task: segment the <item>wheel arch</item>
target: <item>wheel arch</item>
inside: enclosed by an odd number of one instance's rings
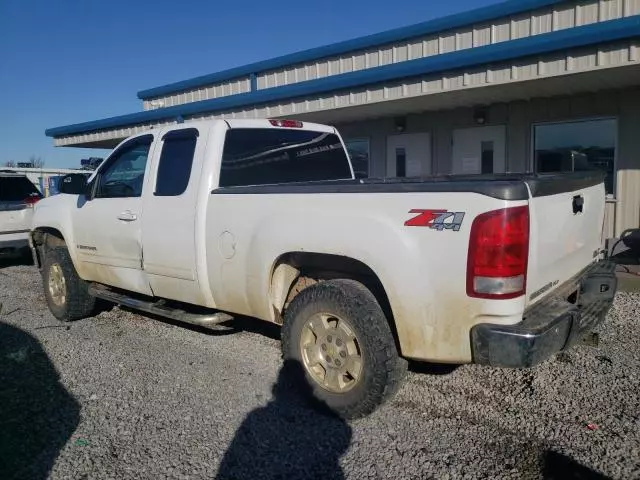
[[[37,267],[41,268],[42,266],[44,255],[47,248],[53,248],[68,245],[61,231],[55,228],[41,226],[33,229],[30,234],[31,242],[34,253],[34,261]]]
[[[274,313],[275,322],[282,324],[283,320],[283,313],[294,298],[304,289],[318,282],[334,279],[351,279],[359,282],[371,291],[383,311],[391,329],[399,352],[400,346],[393,312],[387,292],[378,274],[369,266],[363,262],[348,256],[311,252],[288,252],[279,256],[273,264],[270,277],[269,292],[269,301]]]

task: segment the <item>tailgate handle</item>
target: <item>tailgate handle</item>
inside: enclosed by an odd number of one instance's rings
[[[584,203],[584,198],[582,195],[578,195],[573,197],[573,201],[572,204],[573,208],[573,212],[574,214],[583,213]]]

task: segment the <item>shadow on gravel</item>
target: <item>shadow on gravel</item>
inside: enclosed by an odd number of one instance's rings
[[[58,374],[38,341],[29,334],[15,327],[0,322],[0,479],[43,479],[47,478],[56,458],[77,427],[80,416],[80,405],[65,389],[58,381]]]
[[[609,480],[609,478],[587,467],[581,465],[567,456],[547,449],[543,457],[543,478],[546,480]]]
[[[0,270],[6,268],[16,266],[32,266],[34,265],[32,256],[31,256],[30,252],[26,253],[22,252],[18,254],[8,254],[0,253]]]
[[[279,325],[253,318],[247,317],[237,317],[227,322],[220,324],[218,329],[210,329],[200,326],[178,321],[161,316],[145,312],[138,311],[124,306],[118,307],[123,311],[142,316],[161,323],[169,327],[177,327],[212,336],[224,336],[236,334],[240,332],[254,333],[275,340],[280,340],[280,332],[281,328]],[[104,311],[109,311],[117,307],[112,304],[105,303]]]
[[[334,415],[325,407],[310,408],[308,398],[310,387],[304,377],[303,368],[297,361],[286,361],[272,390],[273,398],[268,404],[249,413],[238,430],[223,458],[216,478],[220,480],[241,479],[316,479],[345,479],[344,475],[338,461],[350,446],[352,431],[348,424]]]
[[[445,364],[427,363],[425,362],[409,361],[409,370],[414,373],[429,375],[447,375],[451,374],[457,370],[461,365]]]

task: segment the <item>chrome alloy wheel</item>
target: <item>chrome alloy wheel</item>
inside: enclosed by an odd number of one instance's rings
[[[66,300],[66,281],[62,269],[59,264],[55,263],[50,266],[48,278],[48,287],[50,296],[53,302],[58,306],[64,305]]]
[[[361,379],[363,371],[363,359],[361,347],[353,329],[349,323],[335,315],[324,313],[320,313],[312,316],[304,326],[300,338],[300,351],[304,366],[309,375],[323,388],[334,393],[346,393],[355,387]]]

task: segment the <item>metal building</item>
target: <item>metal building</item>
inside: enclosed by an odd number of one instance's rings
[[[576,161],[586,161],[607,171],[607,237],[618,236],[624,229],[640,227],[640,0],[510,0],[493,6],[301,52],[139,92],[143,108],[141,112],[47,130],[57,146],[112,147],[127,136],[154,126],[205,118],[287,117],[336,124],[345,138],[360,175],[381,176],[572,170]]]

